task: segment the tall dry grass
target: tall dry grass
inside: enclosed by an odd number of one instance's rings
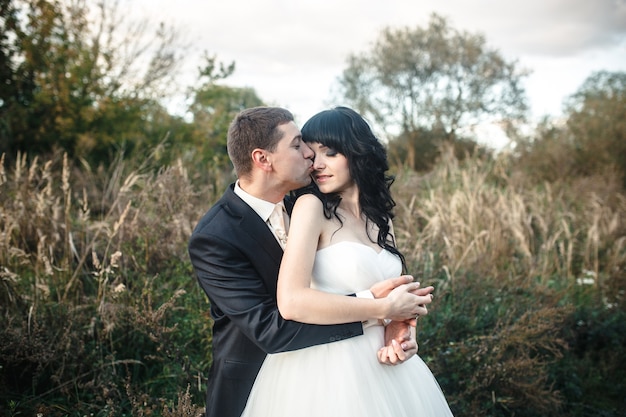
[[[206,300],[195,281],[185,247],[193,226],[233,177],[217,168],[189,173],[183,162],[165,168],[152,165],[149,157],[139,163],[119,158],[111,167],[74,166],[63,154],[45,161],[19,155],[14,166],[0,165],[0,311],[4,324],[0,331],[0,413],[4,415],[161,415],[168,416],[197,415],[202,408],[206,373],[210,363],[211,324]],[[613,370],[626,368],[624,291],[626,287],[626,200],[620,187],[609,177],[534,183],[503,156],[493,159],[467,157],[461,162],[445,151],[442,160],[426,176],[399,169],[393,191],[397,204],[395,230],[411,274],[437,290],[429,315],[417,324],[420,353],[436,375],[457,416],[491,415],[496,416],[618,416],[626,383]]]
[[[533,187],[519,186],[506,171],[506,159],[485,162],[476,158],[462,165],[449,153],[434,171],[422,177],[410,172],[399,175],[396,188],[399,205],[396,227],[401,231],[399,237],[408,256],[415,259],[432,259],[436,253],[448,275],[450,286],[460,270],[471,268],[498,279],[514,279],[517,285],[526,281],[539,282],[546,285],[557,276],[567,284],[576,284],[576,278],[589,274],[599,278],[595,282],[601,290],[601,282],[625,261],[624,242],[626,199],[616,181],[611,187],[603,185],[599,194],[590,183],[587,188],[566,189],[555,187],[548,183]]]
[[[0,333],[0,392],[0,410],[10,409],[13,414],[35,410],[47,415],[68,415],[52,411],[63,408],[68,414],[90,412],[99,415],[117,415],[132,407],[134,414],[171,405],[180,383],[185,382],[195,387],[207,362],[210,339],[209,321],[199,315],[183,332],[197,331],[198,346],[188,349],[181,341],[179,319],[193,310],[206,311],[205,301],[197,292],[187,260],[186,243],[202,208],[198,208],[198,193],[192,189],[185,167],[180,162],[175,166],[158,169],[149,166],[129,167],[122,157],[106,171],[102,168],[94,172],[86,165],[77,170],[64,155],[42,162],[19,154],[16,164],[8,170],[0,163],[0,280],[0,311],[6,324]],[[195,364],[189,360],[192,353],[204,355]],[[202,396],[202,387],[192,390],[197,402]],[[141,412],[133,399],[141,397]],[[188,405],[190,398],[178,401]],[[155,397],[160,390],[164,398]]]

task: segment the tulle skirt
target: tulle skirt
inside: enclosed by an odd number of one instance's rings
[[[328,417],[332,416],[359,417],[452,416],[451,412],[439,385],[430,370],[420,357],[416,355],[404,363],[396,366],[381,365],[375,353],[383,344],[384,328],[380,326],[365,328],[364,335],[341,341],[285,353],[268,355],[256,380],[242,417]]]

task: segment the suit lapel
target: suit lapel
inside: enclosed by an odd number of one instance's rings
[[[282,258],[283,250],[267,225],[250,206],[235,194],[231,185],[224,195],[224,208],[234,220],[241,233],[246,235],[248,239],[255,242],[258,250],[262,250],[266,252],[279,263]]]

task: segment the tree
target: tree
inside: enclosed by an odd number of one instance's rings
[[[524,177],[534,183],[579,183],[598,192],[600,188],[607,189],[626,187],[626,87],[626,73],[601,71],[590,74],[579,89],[565,100],[565,119],[561,120],[544,119],[529,137],[520,136],[516,141],[515,156],[515,166],[524,173]]]
[[[17,40],[25,35],[19,24],[18,12],[13,0],[0,0],[0,87],[0,136],[0,153],[10,150],[14,130],[19,131],[23,129],[25,118],[24,108],[32,101],[35,90],[35,81],[33,75],[22,65],[17,65],[22,56]]]
[[[193,117],[193,133],[194,149],[201,157],[202,162],[213,160],[224,166],[227,162],[226,142],[228,128],[237,113],[246,108],[264,105],[263,101],[258,97],[254,89],[248,88],[239,88],[222,85],[221,81],[232,75],[235,69],[235,63],[225,65],[217,62],[216,56],[209,56],[206,52],[204,58],[205,62],[204,67],[199,67],[199,87],[192,89],[192,101],[189,110]]]
[[[147,138],[144,127],[151,117],[152,111],[163,112],[157,101],[166,94],[166,87],[179,63],[177,33],[164,25],[160,26],[153,37],[146,36],[147,22],[127,24],[120,14],[117,1],[67,0],[0,0],[0,24],[3,30],[0,36],[0,72],[3,88],[0,98],[0,131],[2,142],[0,152],[6,152],[10,156],[19,151],[31,153],[45,153],[59,148],[74,156],[100,161],[106,160],[110,152],[128,142],[136,146],[143,142],[155,142],[155,138]]]
[[[580,175],[588,175],[601,172],[606,169],[617,169],[621,178],[623,186],[626,187],[626,72],[616,72],[598,71],[588,77],[578,91],[568,98],[566,102],[566,110],[568,114],[567,128],[569,132],[569,137],[575,151],[575,159]]]
[[[385,29],[369,51],[348,56],[348,66],[339,79],[339,89],[347,103],[392,135],[410,137],[424,131],[432,132],[440,140],[455,142],[461,135],[460,130],[486,121],[524,119],[527,108],[525,94],[520,82],[527,73],[517,68],[516,62],[509,62],[496,50],[488,48],[483,35],[460,32],[450,27],[445,19],[433,13],[428,28]],[[422,137],[433,136],[418,134]]]

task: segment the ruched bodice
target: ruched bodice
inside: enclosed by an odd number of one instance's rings
[[[313,271],[313,278],[312,287],[324,291],[342,294],[346,294],[368,289],[377,282],[382,280],[401,275],[401,262],[397,256],[384,249],[377,251],[372,247],[357,242],[343,241],[331,245],[317,251]]]

